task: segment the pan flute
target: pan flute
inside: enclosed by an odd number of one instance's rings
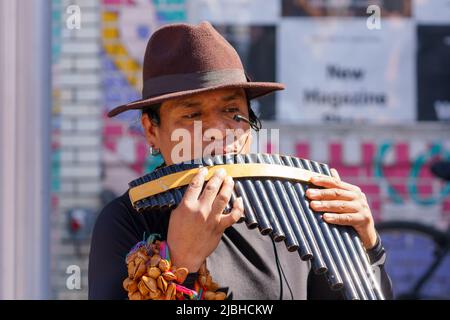
[[[223,167],[228,175],[232,176],[235,182],[233,193],[227,208],[229,211],[236,197],[242,197],[244,206],[245,222],[249,229],[258,228],[260,233],[272,237],[274,241],[284,241],[289,252],[297,252],[302,260],[310,260],[313,271],[317,274],[323,274],[327,279],[331,289],[341,291],[345,299],[379,300],[384,299],[382,292],[375,277],[366,252],[355,230],[351,227],[328,224],[321,217],[321,213],[315,212],[309,207],[309,202],[305,195],[310,179],[313,175],[331,175],[329,168],[326,164],[284,155],[256,154],[227,154],[203,158],[161,168],[129,183],[129,195],[134,208],[140,212],[150,209],[171,209],[180,202],[191,180],[201,167],[207,166],[209,170],[206,180],[210,178],[215,170]]]

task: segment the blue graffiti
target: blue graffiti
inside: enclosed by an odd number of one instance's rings
[[[440,156],[441,158],[450,160],[450,153],[445,150],[440,143],[434,143],[430,148],[416,158],[412,164],[408,178],[407,185],[408,192],[411,197],[417,204],[424,205],[433,205],[440,202],[450,194],[450,183],[445,184],[443,188],[440,191],[438,195],[432,195],[428,197],[421,197],[418,191],[418,187],[419,174],[423,167],[427,166],[429,161],[436,156]],[[393,144],[389,142],[385,143],[382,143],[377,151],[373,164],[374,173],[375,177],[382,179],[387,180],[383,170],[383,161],[388,151],[392,148]],[[392,185],[388,183],[387,188],[388,194],[391,201],[397,204],[403,204],[404,200],[397,190]]]
[[[376,154],[375,157],[373,164],[374,168],[374,173],[375,177],[383,179],[385,179],[385,177],[382,166],[385,156],[391,147],[393,145],[390,143],[384,143],[380,145],[379,149]],[[391,200],[395,203],[399,204],[403,203],[403,199],[402,198],[394,187],[389,184],[388,183],[387,189],[388,187],[388,193]]]
[[[412,165],[411,172],[408,183],[408,189],[411,196],[418,204],[427,205],[432,205],[441,202],[450,192],[450,183],[448,183],[442,188],[437,196],[431,196],[427,198],[421,198],[418,192],[417,187],[417,182],[420,171],[422,167],[426,166],[428,161],[434,157],[441,156],[442,158],[450,160],[450,153],[444,150],[441,144],[436,143],[431,146],[427,152],[421,155],[414,161]]]

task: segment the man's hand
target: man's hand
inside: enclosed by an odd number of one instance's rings
[[[306,195],[311,201],[310,206],[314,211],[324,212],[323,219],[327,222],[332,224],[352,226],[358,233],[366,249],[370,249],[376,244],[377,236],[372,215],[365,195],[360,188],[354,185],[341,181],[337,172],[335,169],[331,169],[332,177],[313,177],[310,182],[317,186],[324,187],[325,189],[308,188]]]
[[[169,247],[172,264],[178,267],[185,267],[191,272],[197,272],[201,265],[205,260],[217,247],[225,229],[232,225],[240,219],[244,211],[242,198],[238,197],[233,204],[233,208],[229,214],[222,214],[230,198],[233,190],[234,182],[231,176],[226,176],[225,169],[217,170],[208,182],[203,192],[201,192],[208,170],[203,167],[193,179],[185,193],[182,200],[176,209],[172,211],[169,223],[167,241]]]

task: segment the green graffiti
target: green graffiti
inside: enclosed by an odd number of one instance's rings
[[[186,11],[186,5],[185,0],[153,0],[153,3],[156,9],[159,21],[164,23],[183,22],[187,20]]]
[[[427,165],[427,162],[432,158],[440,155],[442,158],[450,160],[450,154],[443,149],[441,144],[436,143],[431,146],[427,152],[421,155],[413,162],[410,175],[408,181],[408,190],[413,200],[419,204],[426,205],[432,205],[441,202],[450,192],[450,183],[448,183],[442,188],[437,196],[431,196],[427,198],[421,198],[417,189],[417,186],[419,174],[422,168]]]
[[[61,150],[57,149],[59,150],[54,150],[51,154],[51,173],[50,171],[51,177],[51,192],[58,192],[60,191],[61,183],[60,171],[61,167],[61,160],[60,162],[61,156]]]
[[[375,157],[373,164],[374,173],[375,177],[383,179],[386,179],[383,170],[383,160],[385,156],[393,144],[389,143],[384,143],[380,145],[380,146]],[[394,203],[401,204],[404,202],[402,198],[394,187],[389,184],[388,183],[387,189],[388,187],[388,194],[390,198]]]
[[[450,153],[443,149],[441,143],[435,143],[424,153],[417,157],[412,164],[407,180],[407,185],[408,193],[415,202],[421,205],[433,205],[442,201],[450,192],[450,183],[447,183],[440,191],[438,195],[426,197],[421,197],[419,194],[417,184],[418,186],[419,175],[421,170],[428,165],[429,160],[436,156],[440,156],[445,159],[450,159]],[[387,189],[388,195],[391,201],[398,204],[403,204],[404,200],[399,193],[388,181],[383,171],[383,160],[393,144],[389,142],[380,144],[373,163],[374,174],[376,178],[384,179],[387,183]]]

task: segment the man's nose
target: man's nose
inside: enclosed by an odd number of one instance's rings
[[[203,119],[202,118],[203,123],[202,124],[203,131],[203,135],[207,134],[212,140],[220,140],[225,139],[226,134],[226,130],[230,128],[226,121],[225,121],[219,117],[215,116],[210,116]]]

